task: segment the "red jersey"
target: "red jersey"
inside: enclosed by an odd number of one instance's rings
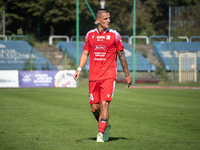
[[[88,32],[85,39],[85,44],[83,50],[89,51],[90,55],[90,60],[89,77],[89,81],[94,81],[112,78],[116,79],[117,75],[117,64],[116,66],[117,60],[117,52],[124,49],[124,48],[120,34],[116,31],[108,28],[107,30],[103,32],[99,32],[97,28]]]

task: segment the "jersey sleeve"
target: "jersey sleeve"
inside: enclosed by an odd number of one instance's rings
[[[89,33],[87,33],[85,38],[85,42],[84,45],[83,50],[89,51],[90,50],[89,47],[88,36],[89,38]]]
[[[116,31],[116,35],[115,44],[118,52],[119,51],[124,49],[124,45],[123,44],[121,35],[117,32]]]

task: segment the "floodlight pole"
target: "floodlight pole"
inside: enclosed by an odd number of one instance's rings
[[[136,17],[136,0],[133,0],[133,78],[132,85],[135,85],[135,78],[136,64],[135,47],[135,31],[136,33],[135,29]]]
[[[38,42],[40,42],[40,18],[38,18]]]
[[[85,2],[87,5],[94,18],[95,21],[96,19],[95,15],[92,9],[87,1],[88,0],[85,0]]]
[[[173,82],[173,72],[174,68],[173,70],[174,66],[174,53],[173,49],[170,48],[172,57],[171,64],[171,82]]]
[[[168,36],[170,39],[171,35],[171,6],[169,6],[169,23]]]
[[[33,68],[32,65],[33,65],[32,58],[32,53],[33,47],[31,48],[30,61],[30,70],[34,69]]]
[[[3,34],[5,37],[5,10],[3,10]]]
[[[76,0],[76,66],[78,69],[79,61],[79,0]]]
[[[101,9],[105,9],[105,0],[102,0],[100,1]]]
[[[64,69],[67,70],[67,52],[65,50],[65,54],[64,58],[65,56],[64,63]]]

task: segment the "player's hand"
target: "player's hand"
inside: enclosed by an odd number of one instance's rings
[[[126,85],[127,83],[129,88],[130,87],[132,83],[132,78],[130,76],[126,76],[124,79],[124,84]]]
[[[74,73],[74,78],[77,82],[78,80],[78,78],[81,72],[82,71],[77,70],[79,71],[76,71],[75,75]]]

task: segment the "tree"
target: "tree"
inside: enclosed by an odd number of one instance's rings
[[[24,18],[20,16],[15,12],[17,11],[16,8],[17,8],[14,2],[16,1],[14,0],[4,0],[0,1],[0,14],[2,14],[0,17],[0,22],[2,19],[3,15],[3,10],[5,10],[6,14],[5,12],[5,16],[6,26],[12,25],[11,24],[13,23],[13,19],[14,20],[22,21],[23,19]],[[12,31],[7,29],[6,32],[6,34],[11,34],[12,32]],[[2,32],[0,29],[0,34],[2,34]],[[0,28],[1,30],[1,26]]]
[[[172,31],[172,35],[183,36],[188,36],[188,37],[197,35],[197,37],[200,33],[200,19],[199,21],[200,15],[200,1],[198,0],[193,0],[187,1],[189,0],[184,0],[180,1],[176,0],[174,1],[170,1],[169,0],[168,5],[172,7],[172,10],[178,10],[178,13],[174,13],[172,17],[172,22],[173,26]],[[178,6],[180,7],[177,7]]]
[[[76,35],[76,1],[74,0],[8,0],[0,0],[0,11],[6,10],[6,33],[9,34],[15,33],[16,35],[18,29],[22,28],[25,34],[29,34],[33,33],[43,40],[48,40],[49,35],[53,34],[58,35],[66,35],[71,36]],[[167,34],[168,28],[168,6],[188,5],[192,6],[191,12],[194,18],[188,17],[188,21],[194,19],[196,23],[193,27],[187,27],[191,30],[199,30],[199,19],[200,9],[196,9],[196,5],[200,5],[199,0],[156,0],[136,0],[136,35],[144,35],[148,36],[156,34]],[[110,10],[111,16],[111,22],[110,27],[118,31],[121,35],[125,35],[132,36],[133,18],[133,0],[106,0],[106,9]],[[92,14],[88,8],[84,0],[79,0],[80,35],[84,35],[91,29],[95,28],[94,19]],[[91,7],[94,12],[100,8],[100,0],[87,0]]]
[[[44,1],[40,0],[28,0],[24,3],[18,3],[19,5],[22,9],[26,9],[28,14],[30,14],[32,19],[36,21],[39,29],[41,25],[41,32],[45,32],[43,33],[48,36],[54,34],[58,31],[53,28],[57,28],[62,30],[58,30],[59,34],[65,34],[65,35],[71,31],[67,31],[67,29],[70,29],[70,26],[65,23],[68,23],[69,25],[69,22],[74,22],[76,18],[76,13],[75,11],[76,5],[75,1],[55,0],[48,0]],[[49,34],[47,30],[47,28],[49,30]],[[66,25],[66,27],[64,26],[62,25]]]

